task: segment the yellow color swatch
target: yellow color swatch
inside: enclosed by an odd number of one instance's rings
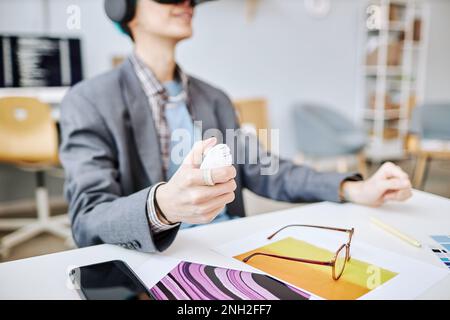
[[[393,278],[398,274],[359,260],[353,259],[347,262],[344,273],[338,281],[332,279],[332,268],[328,266],[323,266],[291,261],[265,256],[255,256],[246,263],[273,276],[326,299],[342,299],[349,300],[356,299],[360,297]],[[250,254],[258,252],[313,260],[330,261],[334,258],[335,253],[300,240],[289,237],[276,242],[233,257],[241,261]]]

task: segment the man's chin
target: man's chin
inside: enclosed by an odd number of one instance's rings
[[[174,35],[174,38],[179,42],[181,41],[190,39],[192,36],[193,35],[192,32],[187,33]]]

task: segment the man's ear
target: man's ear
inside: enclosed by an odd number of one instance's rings
[[[127,26],[128,30],[128,34],[134,42],[134,33],[138,24],[138,20],[137,15],[136,13],[135,15],[131,21],[129,22],[128,22]]]

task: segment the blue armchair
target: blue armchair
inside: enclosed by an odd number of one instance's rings
[[[363,129],[359,128],[351,121],[340,113],[330,108],[312,104],[301,104],[294,106],[294,115],[297,145],[299,152],[306,157],[321,158],[341,158],[349,156],[358,156],[359,162],[359,169],[362,174],[366,174],[365,160],[363,151],[367,142],[366,134]]]

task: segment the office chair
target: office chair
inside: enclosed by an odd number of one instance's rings
[[[17,218],[0,218],[0,230],[16,230],[0,239],[0,254],[4,256],[8,255],[11,248],[40,234],[46,232],[61,237],[70,241],[71,236],[67,214],[55,217],[50,217],[49,198],[47,189],[45,185],[45,172],[55,167],[58,163],[58,134],[56,125],[51,116],[51,109],[49,105],[45,104],[34,98],[11,97],[0,99],[0,161],[14,165],[21,169],[35,173],[36,181],[35,198],[37,210],[37,218],[33,219]]]
[[[442,103],[438,104],[425,104],[414,109],[412,116],[412,120],[410,132],[413,135],[409,137],[407,144],[407,150],[417,158],[416,165],[413,181],[413,187],[423,189],[425,184],[430,163],[432,159],[450,160],[450,149],[440,145],[439,142],[450,145],[450,103]],[[426,141],[438,142],[437,148],[429,149],[425,147]]]
[[[337,171],[344,172],[348,170],[347,161],[350,156],[357,158],[359,172],[364,176],[367,176],[367,170],[364,151],[367,141],[366,135],[364,131],[353,124],[349,119],[332,109],[318,105],[308,104],[294,105],[294,116],[297,144],[301,160],[305,157],[316,159],[337,158]]]

